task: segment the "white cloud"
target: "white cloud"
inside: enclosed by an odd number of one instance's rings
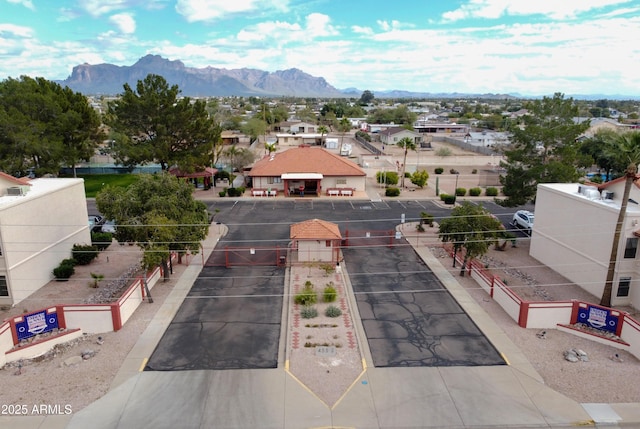
[[[80,3],[83,9],[91,15],[94,16],[99,16],[110,13],[117,10],[121,10],[126,8],[128,4],[127,0],[82,0],[78,3]]]
[[[35,10],[35,6],[34,6],[32,1],[30,0],[6,0],[10,3],[16,4],[20,4],[27,8],[31,10]]]
[[[630,0],[539,0],[532,1],[527,0],[469,0],[467,4],[463,4],[460,8],[443,14],[444,21],[456,21],[469,18],[478,18],[495,19],[505,15],[544,15],[552,19],[563,19],[572,18],[580,13],[607,6],[621,4],[629,2]]]
[[[109,21],[116,25],[122,33],[127,34],[131,34],[135,32],[136,28],[136,24],[135,20],[131,14],[127,13],[121,13],[111,16],[109,19]]]
[[[34,31],[32,28],[28,27],[11,24],[4,24],[0,23],[0,37],[13,37],[28,38],[33,37]]]
[[[289,0],[177,0],[175,8],[178,13],[184,16],[188,22],[207,21],[220,19],[228,15],[242,13],[263,13],[269,10],[278,10],[283,12],[288,10],[288,6]]]
[[[352,31],[357,34],[369,35],[373,35],[374,34],[373,30],[369,27],[364,27],[356,25],[355,25],[351,27]]]
[[[311,38],[337,35],[338,31],[330,24],[330,20],[329,16],[323,14],[317,13],[312,13],[306,17],[306,35]]]

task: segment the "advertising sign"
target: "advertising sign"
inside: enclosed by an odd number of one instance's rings
[[[47,313],[47,309],[39,312],[29,314],[22,316],[23,321],[15,323],[18,340],[23,340],[36,335],[53,330],[58,328],[58,318],[56,312]]]

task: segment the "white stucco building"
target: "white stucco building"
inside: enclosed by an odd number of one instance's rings
[[[604,289],[616,224],[624,188],[624,177],[601,185],[557,184],[539,184],[537,190],[535,216],[535,222],[531,239],[530,255],[553,269],[595,296],[600,298]],[[640,235],[640,189],[635,183],[632,188],[620,239],[612,295],[612,305],[631,305],[640,309],[640,252],[638,252],[638,242]]]
[[[15,305],[53,279],[52,271],[63,259],[71,257],[72,244],[91,244],[83,179],[40,178],[31,180],[25,179],[17,179],[4,173],[0,174],[0,305]]]

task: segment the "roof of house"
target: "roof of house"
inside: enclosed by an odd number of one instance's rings
[[[390,136],[404,132],[416,135],[419,135],[419,133],[407,129],[402,127],[392,127],[394,128],[389,128],[380,132],[381,135],[386,135]]]
[[[253,177],[268,177],[279,176],[286,173],[318,173],[324,176],[366,176],[366,173],[356,164],[351,161],[331,152],[319,147],[313,147],[301,145],[301,146],[266,156],[255,163],[250,172],[249,175]]]
[[[189,173],[181,171],[178,167],[169,168],[169,172],[173,175],[179,178],[184,178],[182,177],[190,178],[207,177],[211,177],[215,175],[218,171],[217,169],[209,167],[205,167],[205,169],[200,171],[196,171]]]
[[[337,224],[318,219],[312,219],[305,221],[290,225],[290,239],[307,240],[315,240],[342,239],[342,237]]]
[[[13,183],[17,185],[27,186],[31,186],[30,179],[26,177],[21,178],[17,178],[11,175],[7,174],[3,172],[0,172],[0,179]]]

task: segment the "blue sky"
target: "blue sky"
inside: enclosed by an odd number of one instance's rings
[[[518,93],[526,95],[579,94],[640,95],[640,0],[205,0],[0,0],[0,79],[22,75],[42,76],[48,79],[65,79],[76,65],[84,63],[130,65],[146,54],[156,54],[172,60],[180,60],[189,67],[250,68],[273,71],[296,67],[314,76],[320,76],[339,89],[353,87],[375,91],[398,89],[429,92]]]

